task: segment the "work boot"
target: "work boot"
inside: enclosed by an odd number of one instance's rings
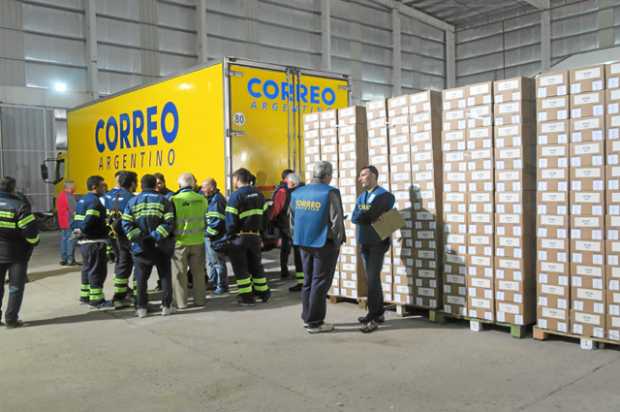
[[[371,320],[369,316],[370,315],[366,315],[358,318],[358,322],[362,324],[366,324],[370,322]],[[375,322],[380,324],[384,323],[385,320],[384,315],[382,315],[373,320],[375,321]]]
[[[254,296],[240,296],[239,295],[238,300],[239,305],[244,306],[251,306],[255,305],[256,302]]]
[[[69,264],[65,261],[63,260],[58,263],[62,266],[66,266]]]
[[[378,329],[379,327],[378,323],[373,320],[371,320],[371,321],[365,324],[360,327],[360,331],[363,333],[370,333]]]
[[[171,306],[167,307],[162,307],[161,316],[169,316],[175,313],[175,309]]]
[[[312,327],[309,327],[306,329],[308,333],[313,334],[321,333],[332,332],[335,328],[334,324],[326,323],[322,323],[321,325]]]
[[[127,296],[124,298],[119,300],[115,300],[113,303],[114,307],[115,310],[119,310],[124,308],[131,307],[133,304],[133,299]]]
[[[21,328],[22,327],[26,326],[28,325],[20,320],[16,320],[16,321],[9,322],[8,320],[6,323],[6,328],[9,329]]]
[[[146,308],[138,308],[136,312],[137,317],[142,318],[144,318],[148,316],[148,312]]]
[[[300,292],[302,289],[302,284],[299,283],[291,287],[289,287],[289,292]]]
[[[113,307],[112,301],[104,300],[102,301],[94,304],[90,303],[89,304],[92,309],[105,309]]]
[[[261,293],[261,295],[259,295],[260,300],[264,303],[267,303],[271,297],[271,291],[266,291],[268,292]]]

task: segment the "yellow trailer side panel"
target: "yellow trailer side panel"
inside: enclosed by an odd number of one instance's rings
[[[199,181],[210,175],[223,185],[225,177],[225,152],[223,64],[218,64],[112,97],[69,112],[68,117],[68,149],[65,178],[76,181],[78,192],[84,192],[87,177],[94,174],[102,175],[111,188],[114,183],[114,173],[119,170],[133,170],[140,176],[147,173],[162,172],[166,177],[170,188],[177,188],[176,181],[181,172],[193,172]]]
[[[301,152],[303,131],[302,114],[344,107],[348,106],[348,82],[345,80],[304,75],[299,76],[283,71],[232,64],[230,68],[232,73],[230,80],[230,122],[233,133],[231,140],[232,168],[246,167],[257,176],[257,184],[263,191],[267,191],[280,180],[280,174],[283,169],[290,167],[296,167],[301,170],[303,156]],[[297,161],[289,163],[289,155]]]

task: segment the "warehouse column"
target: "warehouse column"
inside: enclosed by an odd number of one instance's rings
[[[196,7],[197,11],[196,15],[197,39],[197,49],[198,63],[201,64],[208,63],[208,50],[207,43],[208,45],[207,32],[207,0],[196,0]]]
[[[602,49],[612,47],[615,45],[614,20],[614,11],[613,6],[617,4],[617,0],[598,0],[598,25],[599,29],[598,34],[598,48]]]
[[[446,30],[445,33],[446,45],[445,49],[446,57],[446,87],[449,88],[456,87],[456,44],[455,33],[454,31]]]
[[[352,100],[352,104],[358,104],[361,102],[362,94],[362,52],[363,48],[361,43],[356,39],[362,39],[362,34],[361,25],[356,22],[351,24],[351,39],[355,39],[357,40],[350,40],[351,50],[351,83],[352,91],[351,96]]]
[[[549,9],[541,11],[541,70],[548,70],[551,66],[551,13]]]
[[[392,10],[392,83],[393,87],[392,96],[398,96],[402,94],[402,52],[401,29],[401,21],[400,12],[398,4],[395,4]]]
[[[246,52],[245,58],[256,60],[260,60],[260,53],[257,49],[258,37],[256,22],[256,12],[258,5],[258,0],[246,0],[243,2],[244,12],[247,19],[246,29],[247,27],[246,36]]]
[[[85,23],[87,63],[88,87],[88,91],[93,100],[99,98],[98,72],[98,50],[97,41],[96,18],[95,0],[85,0],[84,4],[85,8]]]
[[[332,51],[331,42],[331,0],[321,0],[321,57],[322,55],[321,64],[321,68],[327,71],[331,71],[331,49]]]
[[[160,77],[160,64],[159,43],[159,39],[157,27],[158,21],[158,6],[156,0],[139,0],[140,21],[148,24],[140,24],[140,35],[141,45],[143,49],[141,55],[141,70],[142,74],[152,77]]]

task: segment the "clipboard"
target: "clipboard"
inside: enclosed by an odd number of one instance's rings
[[[405,222],[397,209],[391,209],[382,215],[373,223],[371,225],[381,240],[384,240],[397,230],[401,229],[405,226]]]

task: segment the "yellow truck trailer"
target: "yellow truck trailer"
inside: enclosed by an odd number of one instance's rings
[[[70,110],[67,117],[68,129],[67,151],[60,162],[65,162],[64,167],[54,167],[67,178],[76,181],[78,192],[84,192],[87,176],[100,174],[111,184],[117,170],[133,170],[140,175],[157,172],[165,174],[171,188],[181,172],[191,172],[200,180],[208,176],[215,178],[228,192],[231,188],[231,174],[236,168],[245,167],[257,176],[257,187],[267,192],[279,181],[281,171],[287,167],[303,172],[303,114],[349,106],[349,82],[347,76],[298,68],[231,58],[227,58],[210,66],[193,68],[186,72],[109,96]]]

